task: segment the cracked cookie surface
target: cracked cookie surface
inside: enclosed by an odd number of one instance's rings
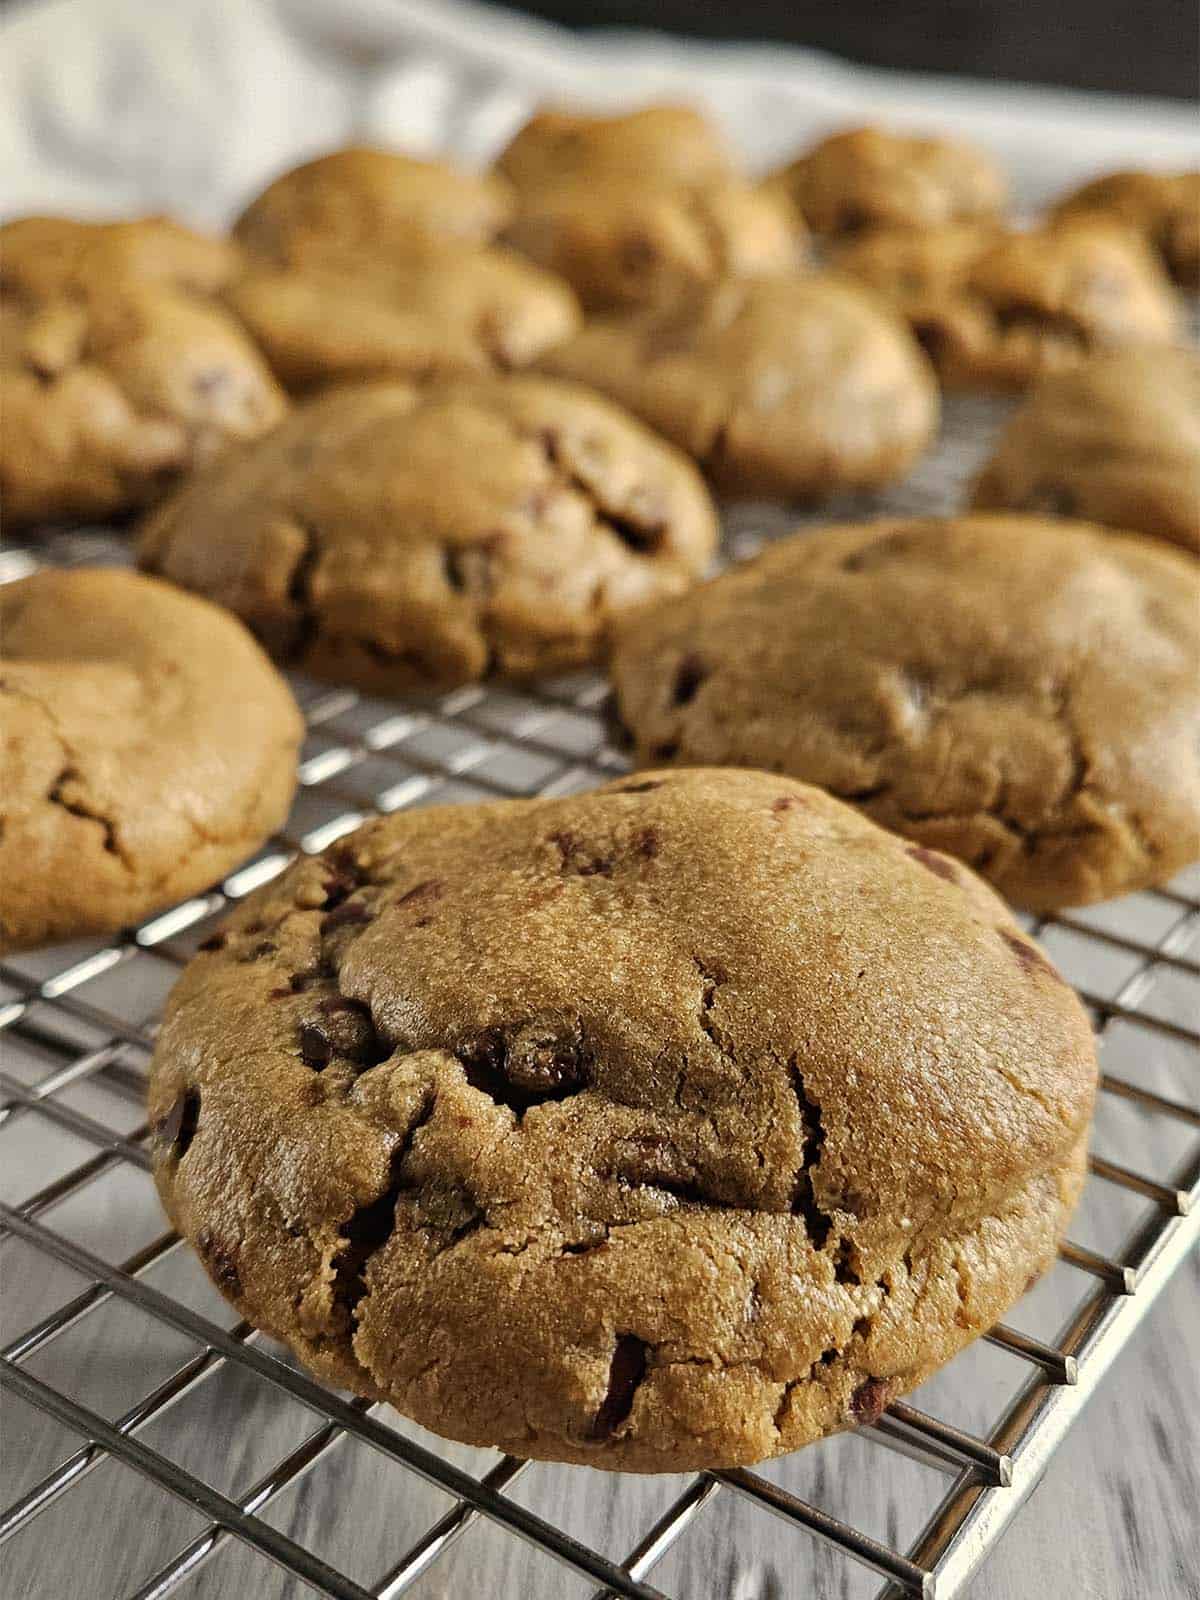
[[[887,828],[967,861],[1015,903],[1037,910],[1086,903],[1165,881],[1200,855],[1200,571],[1193,559],[1154,540],[1042,517],[979,516],[834,526],[781,541],[751,563],[628,623],[616,638],[611,667],[620,718],[633,734],[640,762],[737,764],[790,773],[851,801]]]
[[[1108,220],[1090,217],[1065,220],[1023,232],[1008,231],[991,222],[962,222],[929,229],[879,228],[836,249],[832,265],[881,294],[907,319],[948,388],[1021,389],[1041,374],[1074,366],[1093,351],[1111,347],[1168,345],[1180,330],[1180,303],[1154,255],[1133,230]]]
[[[225,310],[167,287],[126,283],[116,288],[36,303],[6,295],[0,303],[0,483],[6,516],[14,523],[116,516],[147,505],[167,491],[184,472],[212,458],[232,441],[257,437],[283,417],[287,402],[258,351]]]
[[[149,1099],[157,1183],[169,1215],[243,1316],[288,1344],[313,1371],[454,1438],[530,1456],[645,1472],[756,1462],[846,1426],[866,1423],[994,1321],[1049,1264],[1079,1187],[1096,1066],[1089,1024],[1076,998],[991,892],[960,865],[889,835],[825,794],[771,774],[711,770],[638,774],[581,797],[423,810],[378,821],[289,871],[240,907],[181,977],[157,1043]]]
[[[443,384],[419,391],[395,383],[332,391],[300,408],[271,437],[237,453],[186,486],[147,523],[140,548],[144,565],[242,614],[275,654],[320,676],[381,692],[449,686],[493,674],[517,677],[564,669],[590,659],[611,619],[634,605],[682,591],[704,571],[716,544],[715,514],[703,483],[688,460],[598,396],[542,378],[516,377]]]
[[[1006,204],[1008,189],[1005,173],[984,152],[963,141],[904,135],[873,126],[834,134],[766,180],[767,186],[785,193],[816,234],[844,238],[878,226],[926,227],[996,216]]]
[[[938,421],[938,394],[931,370],[907,330],[886,307],[854,285],[823,274],[783,279],[725,281],[670,308],[595,317],[575,338],[547,354],[539,365],[546,371],[592,384],[632,410],[698,460],[718,487],[728,492],[811,500],[843,489],[876,487],[900,477],[931,441]]]
[[[312,265],[252,268],[229,290],[228,303],[260,345],[281,381],[293,392],[308,392],[339,382],[390,375],[419,381],[459,373],[504,371],[523,366],[578,328],[581,311],[567,284],[509,251],[416,237],[388,261],[365,252],[332,252]]]
[[[203,295],[215,295],[232,280],[242,266],[241,250],[229,240],[195,232],[165,217],[152,216],[116,222],[98,223],[53,216],[24,216],[0,225],[0,290],[34,303],[95,292],[104,295],[123,283],[153,285]]]
[[[1189,348],[1103,352],[1070,371],[1045,377],[1009,422],[975,487],[974,502],[977,508],[1027,510],[1083,518],[1125,530],[1155,535],[1200,554],[1200,354]]]
[[[288,688],[237,619],[164,583],[116,569],[77,569],[41,573],[0,586],[0,764],[5,775],[0,807],[0,949],[19,948],[123,927],[208,886],[252,852],[284,818],[293,792],[302,723]]]
[[[417,159],[398,151],[362,146],[339,149],[283,173],[247,206],[233,227],[234,237],[255,257],[281,264],[300,265],[346,250],[384,255],[408,248],[414,230],[451,240],[481,243],[491,239],[511,216],[514,201],[509,184],[501,176],[472,173],[443,162]]]
[[[1127,171],[1106,175],[1090,182],[1061,201],[1054,212],[1059,217],[1099,216],[1116,219],[1139,231],[1149,247],[1159,254],[1168,272],[1182,287],[1200,289],[1200,171],[1174,173]]]

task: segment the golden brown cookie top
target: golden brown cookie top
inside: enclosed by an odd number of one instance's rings
[[[277,652],[317,673],[381,690],[445,687],[493,673],[522,676],[576,664],[593,654],[610,619],[637,603],[682,590],[703,571],[715,546],[715,516],[692,464],[637,423],[594,394],[540,378],[516,377],[438,385],[419,392],[400,384],[336,389],[298,409],[271,437],[230,457],[183,489],[148,522],[141,557],[153,570],[211,596],[247,618]]]
[[[304,860],[242,906],[180,980],[158,1041],[149,1096],[158,1183],[173,1217],[244,1314],[290,1341],[308,1363],[452,1436],[599,1466],[659,1470],[754,1460],[878,1413],[887,1398],[971,1336],[982,1314],[1019,1295],[1029,1264],[1044,1265],[1074,1186],[1097,1070],[1088,1022],[1077,1000],[991,892],[955,863],[913,850],[821,792],[769,774],[710,770],[640,773],[583,796],[409,812],[370,824],[321,858]]]
[[[32,305],[7,298],[0,304],[2,413],[0,429],[0,482],[7,516],[15,522],[116,515],[146,504],[161,495],[187,468],[210,459],[230,441],[257,437],[281,419],[287,403],[258,352],[232,318],[219,307],[159,285],[130,285]]]
[[[381,148],[357,146],[336,150],[283,173],[246,207],[234,226],[234,235],[254,257],[279,264],[303,265],[322,260],[331,251],[391,256],[404,250],[414,229],[441,238],[479,243],[491,239],[511,217],[513,201],[509,183],[495,175],[472,173],[441,161],[425,160]]]
[[[576,337],[543,357],[544,369],[598,387],[642,417],[698,459],[719,485],[732,491],[806,497],[845,487],[878,484],[900,474],[927,445],[937,425],[938,399],[931,371],[907,330],[882,303],[852,283],[823,274],[753,280],[728,280],[688,296],[678,305],[593,318]]]
[[[55,216],[25,216],[0,225],[0,290],[35,303],[94,290],[106,294],[122,283],[158,285],[206,295],[217,294],[241,269],[241,251],[230,241],[198,233],[166,217],[154,216],[115,222],[90,222]]]
[[[286,686],[241,624],[224,612],[159,581],[115,569],[48,571],[0,587],[0,759],[5,774],[0,842],[0,945],[12,948],[119,926],[205,887],[253,850],[285,814],[294,784],[302,721]]]
[[[1168,271],[1176,281],[1188,288],[1200,288],[1200,172],[1167,173],[1138,171],[1123,171],[1096,178],[1058,203],[1054,214],[1059,217],[1103,215],[1123,222],[1140,232],[1148,245],[1160,254]]]
[[[581,319],[575,296],[561,280],[508,251],[425,238],[410,240],[403,253],[388,261],[348,252],[302,268],[252,268],[229,292],[229,303],[259,343],[286,387],[300,393],[341,381],[390,375],[421,380],[454,373],[503,371],[527,365],[545,349],[574,333]]]
[[[1010,422],[974,490],[978,508],[1028,510],[1077,517],[1168,539],[1200,554],[1200,354],[1187,348],[1111,350],[1094,355],[1073,369],[1043,379]]]
[[[1200,854],[1200,568],[1191,558],[1149,539],[1044,517],[976,516],[831,527],[775,544],[755,561],[623,627],[611,663],[621,717],[633,733],[641,762],[728,763],[785,771],[853,801],[883,825],[970,862],[1014,902],[1037,909],[1084,903],[1164,881]]]
[[[906,135],[871,126],[834,134],[773,175],[767,182],[785,192],[816,234],[848,237],[879,226],[934,227],[949,223],[995,217],[1003,210],[1008,197],[1008,179],[995,160],[963,140]]]
[[[1022,232],[1003,230],[992,224],[956,224],[940,229],[879,229],[838,249],[833,261],[837,269],[883,293],[908,319],[948,385],[1021,388],[1040,373],[1074,365],[1093,349],[1129,345],[1163,345],[1173,340],[1181,323],[1179,302],[1153,255],[1133,231],[1104,219],[1079,218]]]
[[[724,181],[734,175],[734,164],[723,140],[709,120],[693,107],[659,104],[614,116],[548,109],[538,112],[523,126],[496,160],[496,169],[523,191],[578,178],[693,184]]]
[[[565,178],[522,193],[518,215],[506,234],[509,243],[534,260],[560,274],[574,287],[585,307],[601,309],[625,305],[671,304],[694,289],[727,276],[770,276],[794,271],[806,256],[803,225],[777,197],[732,178],[689,184],[652,178],[633,184],[627,178],[606,176]]]

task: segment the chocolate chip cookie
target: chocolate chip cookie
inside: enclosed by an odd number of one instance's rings
[[[370,256],[328,257],[316,266],[251,269],[230,291],[228,302],[264,350],[280,380],[293,392],[308,392],[331,383],[390,375],[420,380],[457,373],[503,371],[528,364],[544,350],[575,332],[581,320],[576,299],[565,283],[507,251],[418,237],[410,240],[403,252],[386,261]]]
[[[287,1343],[314,1372],[460,1441],[602,1468],[670,1472],[757,1462],[844,1427],[867,1423],[997,1319],[1051,1261],[1080,1185],[1097,1062],[1080,1003],[995,896],[958,863],[890,835],[823,793],[763,772],[651,772],[575,797],[424,810],[373,822],[320,858],[305,859],[244,904],[182,976],[158,1039],[149,1097],[156,1181],[168,1213],[242,1317]]]
[[[715,127],[696,108],[657,103],[626,114],[607,115],[551,109],[540,110],[522,127],[498,157],[495,168],[523,192],[571,179],[617,178],[639,183],[650,181],[691,184],[723,181],[735,175],[733,156]]]
[[[1115,173],[1094,180],[1061,201],[1055,215],[1069,217],[1098,215],[1115,218],[1139,231],[1148,245],[1159,253],[1168,272],[1179,284],[1190,289],[1200,288],[1200,171],[1173,174],[1131,171]]]
[[[184,472],[214,457],[231,441],[258,437],[282,418],[287,402],[260,355],[230,316],[220,307],[160,285],[127,284],[37,303],[6,295],[0,304],[0,491],[11,524],[116,516],[149,504],[172,486]]]
[[[1086,903],[1165,881],[1200,855],[1200,567],[1189,557],[1153,540],[1037,517],[981,516],[831,527],[778,543],[749,565],[629,622],[617,639],[611,666],[620,717],[633,734],[639,761],[734,764],[785,772],[822,786],[922,847],[945,851],[970,863],[1013,902],[1038,911]]]
[[[305,265],[323,259],[332,251],[388,256],[405,249],[414,230],[457,241],[486,242],[510,219],[513,205],[511,186],[500,176],[468,172],[441,161],[420,160],[396,151],[357,146],[337,150],[283,173],[247,206],[234,226],[234,234],[252,255],[280,265]]]
[[[610,620],[636,604],[680,592],[705,570],[716,541],[715,511],[692,464],[609,403],[588,392],[535,377],[445,383],[419,392],[398,383],[340,389],[305,405],[267,439],[238,452],[194,480],[149,520],[140,549],[146,566],[241,613],[275,653],[317,675],[383,693],[444,687],[494,674],[523,677],[573,666],[590,658]]]
[[[243,264],[239,248],[228,240],[204,235],[159,215],[102,224],[52,216],[28,216],[0,225],[0,291],[34,303],[97,291],[103,296],[122,283],[160,285],[203,295],[217,294],[237,273]]]
[[[1072,367],[1093,350],[1134,345],[1160,346],[1172,341],[1180,327],[1180,304],[1154,256],[1136,234],[1116,223],[1077,218],[1019,234],[988,223],[961,223],[928,230],[905,228],[880,229],[837,249],[835,267],[881,292],[907,318],[948,387],[1020,389],[1042,373]]]
[[[302,722],[287,687],[239,621],[164,583],[116,569],[49,570],[0,587],[0,765],[5,773],[0,834],[0,949],[9,950],[124,927],[206,888],[250,854],[284,819],[293,793]]]
[[[567,179],[522,192],[517,217],[505,235],[510,245],[570,282],[586,308],[672,304],[693,289],[728,275],[758,277],[790,272],[804,261],[803,225],[776,195],[734,179],[697,184],[601,176]]]
[[[656,106],[616,118],[552,112],[539,113],[518,134],[496,164],[517,185],[517,214],[505,237],[516,248],[569,281],[588,309],[670,303],[692,289],[728,275],[758,276],[789,272],[804,260],[804,230],[792,207],[778,194],[754,188],[737,174],[722,141],[699,113],[683,107]]]
[[[998,216],[1008,200],[1008,177],[990,157],[965,141],[906,135],[875,127],[865,127],[832,135],[770,177],[768,183],[786,193],[815,233],[841,239],[880,226],[928,227]]]
[[[884,305],[851,284],[817,274],[787,279],[726,281],[671,308],[616,314],[591,320],[579,335],[542,358],[543,370],[592,384],[628,407],[696,458],[722,491],[810,500],[842,489],[876,487],[901,476],[935,435],[938,417],[937,389],[930,368],[908,332]]]
[[[1182,348],[1107,352],[1093,356],[1075,369],[1044,378],[1012,419],[975,487],[974,502],[978,508],[1028,510],[1077,517],[1168,539],[1200,555],[1200,353]]]

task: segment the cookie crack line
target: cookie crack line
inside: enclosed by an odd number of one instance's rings
[[[133,874],[136,866],[120,841],[115,822],[103,812],[88,805],[78,794],[67,795],[67,786],[80,784],[83,780],[77,768],[69,764],[62,768],[45,796],[47,802],[78,818],[96,823],[101,829],[102,846],[105,852],[115,858],[128,873]]]
[[[286,653],[288,661],[299,662],[308,654],[320,630],[320,623],[312,592],[313,577],[322,553],[319,531],[312,521],[293,509],[290,513],[292,521],[304,539],[304,545],[288,578],[287,597],[295,612],[295,634],[288,644]]]
[[[434,1115],[437,1102],[436,1092],[429,1089],[405,1131],[391,1152],[387,1184],[376,1198],[357,1208],[338,1230],[342,1246],[332,1261],[332,1298],[334,1305],[343,1308],[350,1320],[349,1347],[354,1354],[354,1324],[358,1319],[358,1306],[369,1293],[365,1278],[371,1259],[385,1247],[395,1230],[397,1209],[402,1194],[408,1186],[403,1174],[403,1167],[418,1134]]]
[[[563,485],[579,492],[589,504],[596,525],[609,532],[636,555],[651,555],[660,549],[665,531],[664,522],[640,522],[634,518],[620,513],[604,503],[601,490],[569,464],[564,454],[561,434],[551,428],[543,428],[532,433],[517,427],[517,437],[531,440],[539,446],[546,461]]]

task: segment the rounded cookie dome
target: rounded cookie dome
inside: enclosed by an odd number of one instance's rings
[[[766,773],[682,770],[632,775],[591,794],[393,815],[300,863],[242,906],[180,980],[158,1041],[150,1093],[157,1181],[169,1213],[238,1308],[332,1382],[384,1399],[444,1435],[532,1456],[649,1472],[749,1463],[867,1420],[992,1323],[1050,1261],[1080,1183],[1096,1065],[1088,1022],[1078,1001],[992,893],[960,865],[892,836],[823,793]]]

